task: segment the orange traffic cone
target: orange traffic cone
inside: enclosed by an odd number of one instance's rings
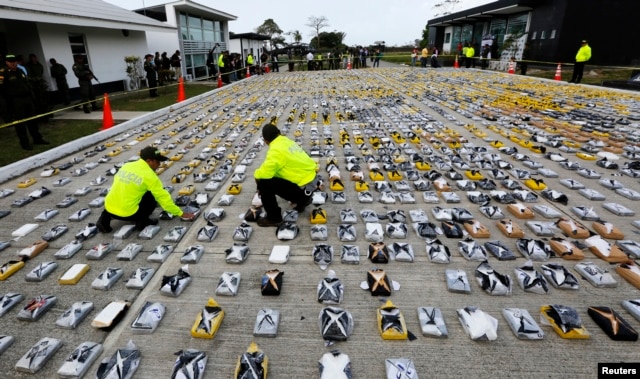
[[[460,68],[458,59],[458,55],[457,54],[455,55],[454,68],[458,69],[459,68]]]
[[[114,125],[114,122],[112,114],[109,100],[108,95],[107,93],[104,93],[103,108],[103,116],[102,129],[100,130],[106,130],[110,128]]]
[[[249,78],[251,77],[249,65],[248,67],[247,65],[246,70],[245,78]]]
[[[224,85],[221,77],[221,73],[219,71],[218,74],[217,88],[220,88],[224,86],[222,85]]]
[[[270,71],[269,64],[266,64],[265,67],[265,73],[270,73]]]
[[[177,102],[180,102],[185,100],[186,99],[184,87],[184,82],[182,77],[179,77],[178,90],[178,95]]]
[[[347,66],[347,70],[351,70],[352,68],[351,62],[349,58],[348,61]]]
[[[562,80],[561,75],[561,66],[560,62],[557,66],[556,72],[555,73],[554,80],[559,81],[561,81]]]
[[[508,73],[511,74],[515,74],[515,62],[511,61],[509,63]]]

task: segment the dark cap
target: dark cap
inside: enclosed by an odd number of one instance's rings
[[[146,54],[145,57],[145,59],[149,57],[155,57],[151,54]]]
[[[264,140],[269,142],[273,141],[276,137],[280,135],[280,131],[275,125],[271,124],[268,124],[263,127],[262,134]]]
[[[16,56],[12,54],[9,54],[5,56],[5,61],[12,62],[16,62],[17,60]]]
[[[149,146],[141,150],[140,154],[140,158],[144,160],[151,159],[151,160],[164,161],[168,160],[169,159],[165,156],[161,155],[160,151],[158,150],[154,147]]]

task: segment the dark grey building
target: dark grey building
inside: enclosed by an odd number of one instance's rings
[[[507,61],[512,55],[519,59],[525,42],[528,42],[531,50],[530,59],[545,62],[573,62],[581,40],[588,40],[593,52],[591,63],[598,65],[640,65],[640,50],[633,34],[636,27],[635,23],[640,21],[640,1],[636,0],[499,0],[491,3],[429,20],[429,45],[439,46],[443,52],[457,53],[458,43],[471,42],[479,56],[481,45],[497,41],[501,58]]]

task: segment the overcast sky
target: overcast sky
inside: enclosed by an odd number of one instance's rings
[[[330,32],[336,31],[346,33],[345,45],[368,45],[376,41],[385,41],[387,46],[413,44],[414,40],[419,39],[428,19],[439,13],[441,8],[434,8],[434,4],[444,2],[440,0],[311,0],[236,0],[232,1],[192,0],[214,9],[237,16],[237,20],[229,23],[231,32],[238,33],[252,32],[267,19],[272,18],[285,33],[297,30],[303,35],[303,42],[308,42],[314,34],[313,30],[307,26],[308,18],[324,16],[328,21],[329,26],[321,31]],[[161,3],[166,3],[171,0],[103,0],[126,9],[137,9]],[[459,11],[496,0],[461,0],[452,11]],[[288,43],[293,41],[292,36],[284,35]]]

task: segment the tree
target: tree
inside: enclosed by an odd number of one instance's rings
[[[294,41],[299,43],[302,39],[303,38],[301,34],[298,30],[292,30],[286,33],[285,34],[292,37]]]
[[[342,48],[344,39],[347,33],[334,31],[332,32],[321,32],[319,35],[319,44],[317,38],[315,37],[311,39],[310,44],[316,46],[323,46],[326,48]]]
[[[305,25],[311,28],[315,31],[315,37],[317,41],[320,41],[320,30],[329,26],[328,19],[324,16],[317,17],[315,16],[310,16],[308,19],[308,23]],[[320,45],[316,46],[315,45],[316,49],[320,48]]]
[[[284,44],[284,37],[282,37],[283,30],[281,29],[273,19],[266,19],[263,24],[259,26],[255,29],[256,33],[270,36],[270,46],[276,46],[279,44]]]
[[[426,25],[422,32],[422,38],[417,45],[421,48],[423,48],[427,46],[429,41],[429,29]]]

